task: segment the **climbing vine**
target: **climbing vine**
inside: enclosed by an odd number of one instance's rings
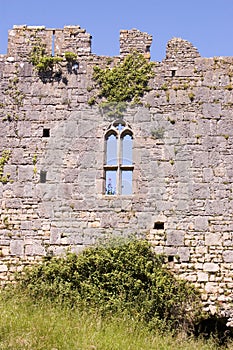
[[[133,52],[125,57],[124,60],[112,68],[108,66],[107,68],[103,69],[98,66],[94,66],[93,71],[93,79],[95,83],[94,88],[97,88],[98,92],[97,96],[92,96],[89,101],[90,105],[95,104],[99,98],[103,102],[112,104],[116,103],[129,102],[136,104],[141,103],[141,98],[144,94],[146,92],[150,90],[149,81],[153,76],[153,63],[149,62],[143,55],[137,52]]]
[[[55,56],[48,55],[46,54],[45,45],[39,42],[38,41],[37,45],[33,46],[30,56],[30,61],[35,67],[38,71],[40,73],[53,72],[54,68],[57,68],[57,72],[61,72],[61,67],[58,65],[65,60],[64,59],[65,57],[66,62],[71,64],[77,59],[77,55],[75,53],[71,52],[65,52],[64,57],[60,56],[59,55]]]
[[[5,184],[10,181],[9,180],[10,174],[8,174],[4,175],[4,168],[5,164],[7,164],[8,160],[9,162],[11,152],[9,150],[5,150],[2,152],[2,156],[0,158],[0,182],[4,184]]]
[[[25,113],[22,109],[24,102],[25,95],[21,88],[22,82],[19,76],[19,66],[16,62],[12,75],[8,80],[8,85],[7,83],[2,93],[5,102],[0,104],[0,117],[3,122],[8,122],[12,123],[12,127],[17,137],[18,135],[18,131],[17,126],[19,117],[20,115],[23,120]]]
[[[63,59],[62,57],[58,56],[52,56],[46,55],[45,47],[42,43],[41,45],[37,45],[33,46],[32,51],[30,57],[30,61],[40,73],[44,72],[53,71],[55,65],[62,61]]]

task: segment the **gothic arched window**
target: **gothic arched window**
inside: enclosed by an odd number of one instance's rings
[[[130,126],[121,120],[112,123],[108,129],[105,135],[105,163],[104,167],[105,175],[105,195],[132,195],[133,166],[133,157],[132,152],[133,134]]]

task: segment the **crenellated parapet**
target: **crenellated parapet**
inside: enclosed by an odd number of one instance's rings
[[[168,60],[175,61],[173,60],[182,61],[189,61],[190,63],[190,60],[195,61],[193,60],[197,58],[201,56],[200,55],[198,51],[189,41],[179,38],[172,38],[172,39],[168,41],[166,49],[166,60]]]
[[[8,35],[8,46],[7,55],[10,56],[22,58],[27,58],[32,50],[33,46],[37,45],[41,45],[43,43],[46,53],[46,54],[50,54],[52,51],[52,35],[53,31],[47,29],[43,26],[34,26],[18,25],[13,27],[13,29],[9,30]]]
[[[8,46],[7,55],[22,58],[28,58],[34,46],[43,46],[47,55],[61,56],[66,52],[72,52],[80,56],[86,56],[91,54],[91,42],[92,36],[84,29],[77,25],[64,26],[62,29],[48,28],[41,26],[16,25],[8,32]],[[120,30],[120,56],[123,57],[135,50],[143,54],[146,58],[150,59],[150,50],[152,42],[152,36],[145,32],[142,32],[136,29],[129,30]],[[200,56],[198,50],[189,41],[178,38],[172,38],[167,44],[165,61],[192,61]]]
[[[68,51],[75,53],[79,56],[83,56],[91,54],[91,40],[92,38],[90,34],[86,32],[86,30],[81,28],[80,26],[65,26],[63,30],[59,29],[53,31],[54,39],[54,49],[55,55],[61,55]]]
[[[43,26],[31,26],[23,25],[21,26],[14,26],[12,30],[9,31],[8,42],[8,56],[18,57],[22,59],[24,58],[28,58],[34,46],[43,46],[47,55],[61,55],[67,52],[72,52],[80,56],[89,55],[91,52],[91,35],[79,26],[65,26],[64,29],[50,29]]]
[[[80,56],[86,56],[91,54],[91,35],[84,29],[77,25],[66,26],[62,29],[48,28],[41,26],[16,25],[8,32],[8,48],[7,55],[10,56],[22,59],[28,58],[35,46],[43,46],[46,54],[54,56],[58,55],[61,56],[66,52],[72,52]],[[144,32],[135,29],[129,30],[120,30],[120,56],[123,57],[135,50],[143,54],[146,58],[150,59],[150,49],[152,42],[152,36]]]
[[[142,32],[136,29],[132,29],[130,30],[121,30],[120,33],[120,56],[124,56],[130,53],[134,50],[138,51],[140,53],[144,54],[146,58],[150,59],[150,49],[152,42],[152,36],[146,33],[147,32]]]

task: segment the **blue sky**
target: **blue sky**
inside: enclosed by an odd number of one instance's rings
[[[115,1],[105,0],[37,0],[0,0],[0,53],[6,54],[8,30],[12,28],[14,24],[43,25],[49,28],[61,28],[65,25],[79,25],[92,35],[92,52],[101,55],[119,55],[119,29],[130,29],[135,28],[153,35],[153,42],[151,50],[152,60],[160,61],[164,58],[167,41],[174,37],[179,37],[187,40],[197,47],[202,57],[225,56],[233,56],[233,0],[147,0],[143,1],[133,0],[119,0]]]

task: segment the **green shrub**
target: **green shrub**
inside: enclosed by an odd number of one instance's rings
[[[99,97],[104,99],[108,102],[129,102],[140,103],[140,97],[142,97],[145,92],[150,90],[148,85],[149,79],[154,76],[153,69],[153,63],[148,62],[144,56],[136,52],[134,52],[126,56],[122,62],[112,68],[107,67],[106,69],[102,69],[98,66],[94,66],[93,79],[96,83],[99,90]]]
[[[10,174],[6,174],[4,177],[4,169],[5,163],[6,165],[9,160],[11,155],[11,152],[8,150],[3,150],[0,159],[0,183],[1,181],[4,185],[5,184],[11,180],[9,180]]]
[[[53,57],[54,56],[45,56],[41,57],[39,62],[36,66],[37,70],[40,72],[45,72],[52,71],[54,66],[63,60],[61,57],[57,56]]]
[[[32,50],[30,54],[30,61],[33,65],[37,69],[39,73],[53,72],[54,67],[58,65],[63,61],[63,57],[57,55],[57,56],[46,55],[45,45],[42,42],[38,42],[38,45],[33,46]],[[69,63],[71,63],[77,59],[77,54],[76,54],[72,52],[65,52],[64,56],[66,61]],[[58,71],[60,71],[60,67],[58,67]]]
[[[91,307],[104,314],[123,312],[129,313],[157,327],[159,323],[160,328],[171,328],[188,327],[195,321],[199,311],[199,297],[197,291],[186,282],[176,279],[164,266],[162,256],[153,254],[151,247],[147,241],[133,239],[128,241],[121,242],[117,241],[110,244],[86,249],[78,256],[70,252],[64,257],[54,257],[45,259],[42,263],[25,270],[23,274],[19,275],[17,288],[35,299],[48,298],[54,302],[65,303],[73,307],[78,306]]]
[[[72,52],[65,52],[64,57],[65,55],[65,59],[69,62],[72,62],[76,60],[77,60],[77,54],[76,54]]]

